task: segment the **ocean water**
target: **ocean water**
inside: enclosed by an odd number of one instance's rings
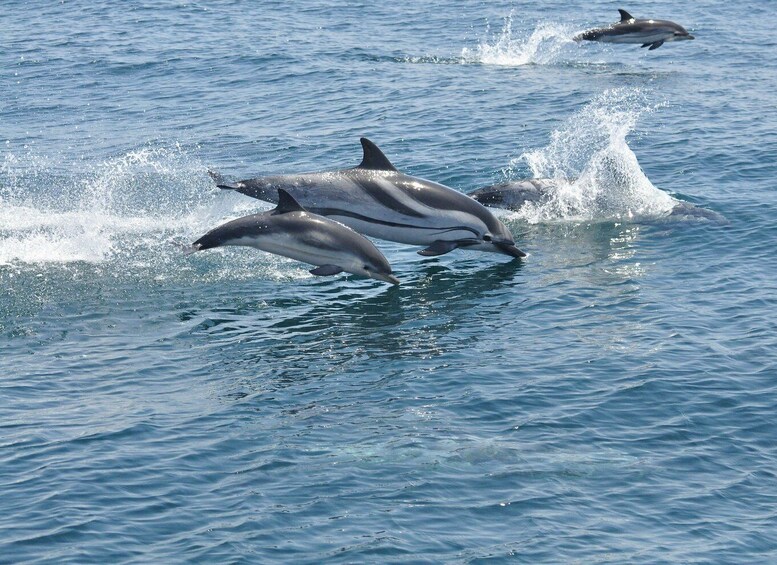
[[[658,2],[626,8],[637,16],[673,19],[698,38],[649,51],[632,45],[575,44],[574,33],[617,20],[617,6],[601,0],[391,3],[263,2],[21,2],[4,2],[0,23],[0,562],[73,563],[683,562],[765,563],[777,561],[777,128],[777,64],[772,2]],[[192,241],[217,224],[270,206],[214,187],[207,169],[238,177],[344,168],[361,160],[360,135],[374,140],[399,169],[465,191],[506,180],[542,176],[570,179],[548,204],[502,214],[526,260],[460,251],[424,259],[412,247],[377,241],[403,283],[398,287],[350,276],[313,277],[305,264],[248,249],[224,249],[184,257],[175,243]],[[667,216],[676,198],[720,213],[726,221]]]

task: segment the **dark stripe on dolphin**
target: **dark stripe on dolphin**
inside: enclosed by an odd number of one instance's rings
[[[281,232],[276,225],[268,223],[258,223],[256,220],[259,215],[253,215],[242,218],[236,219],[210,231],[193,243],[200,250],[205,250],[225,245],[227,242],[239,239],[243,237],[254,237],[262,235],[270,235]]]
[[[343,216],[371,223],[395,227],[434,231],[438,231],[441,233],[458,230],[469,231],[479,238],[479,233],[474,229],[467,226],[435,227],[427,227],[404,223],[400,223],[377,219],[341,209],[320,207],[308,207],[307,210],[313,213],[327,217],[336,216]]]
[[[357,184],[364,189],[366,193],[378,203],[392,210],[408,216],[423,218],[427,216],[405,205],[389,194],[379,183],[365,179],[353,179]]]
[[[419,189],[415,179],[401,179],[394,183],[404,193],[414,200],[432,209],[461,211],[482,219],[484,214],[483,208],[476,202],[462,194],[446,187],[444,191],[430,190],[426,187]],[[437,184],[429,181],[423,181],[431,185]],[[486,216],[491,212],[485,211]]]

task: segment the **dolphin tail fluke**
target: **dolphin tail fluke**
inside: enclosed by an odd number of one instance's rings
[[[190,255],[200,250],[201,246],[198,244],[188,244],[178,241],[172,241],[171,243],[182,252],[186,256]]]
[[[228,190],[237,190],[238,188],[237,184],[229,183],[227,179],[224,176],[217,172],[212,170],[208,170],[208,174],[213,180],[218,188]]]
[[[582,32],[573,37],[573,40],[577,42],[584,41],[596,41],[600,39],[603,35],[603,29],[593,29]]]

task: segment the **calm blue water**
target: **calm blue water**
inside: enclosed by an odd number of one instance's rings
[[[777,558],[777,112],[777,64],[772,2],[654,2],[649,6],[623,6],[638,16],[670,18],[684,24],[698,39],[653,50],[570,42],[575,31],[617,20],[616,6],[606,1],[355,3],[336,8],[327,2],[120,3],[92,2],[5,2],[0,20],[0,562],[356,562],[774,562]],[[237,177],[349,167],[360,161],[359,136],[371,137],[400,169],[466,191],[509,178],[561,175],[582,180],[548,206],[502,216],[529,257],[523,263],[466,251],[424,260],[410,247],[378,241],[403,284],[399,287],[353,277],[312,278],[305,265],[245,248],[184,256],[173,243],[190,242],[221,222],[268,206],[240,195],[219,193],[206,174],[208,167]],[[727,222],[663,218],[669,194],[722,213]]]

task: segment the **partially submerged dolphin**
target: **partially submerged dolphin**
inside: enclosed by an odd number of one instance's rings
[[[278,206],[273,210],[233,220],[210,231],[192,244],[190,252],[225,246],[248,246],[294,259],[317,266],[309,272],[319,276],[334,275],[344,271],[399,285],[399,280],[393,276],[391,268],[385,257],[368,239],[342,224],[316,214],[309,213],[282,189],[278,189]]]
[[[520,209],[526,202],[541,203],[549,199],[550,191],[558,185],[554,179],[526,179],[522,180],[505,182],[480,188],[468,194],[470,196],[486,206],[516,211]]]
[[[377,146],[366,138],[361,138],[364,159],[357,167],[346,170],[261,177],[228,184],[217,173],[210,173],[220,188],[235,190],[249,196],[271,202],[277,202],[278,189],[284,189],[310,212],[334,219],[367,236],[413,245],[427,246],[417,253],[426,256],[442,255],[458,248],[501,253],[514,257],[524,257],[525,253],[518,249],[508,228],[483,206],[465,195],[446,186],[402,173],[395,168]]]
[[[624,10],[620,9],[621,21],[606,28],[598,28],[583,32],[575,37],[575,41],[583,40],[616,43],[641,44],[641,47],[647,47],[651,50],[657,49],[665,42],[671,41],[690,40],[695,39],[683,27],[671,21],[647,19],[636,19]]]
[[[553,192],[559,185],[559,181],[551,178],[535,178],[515,181],[510,181],[484,187],[471,192],[469,196],[487,206],[515,211],[520,210],[525,203],[543,204],[550,201]],[[726,222],[725,218],[715,211],[697,206],[689,202],[673,199],[676,203],[669,213],[667,217],[680,218],[697,218],[722,223]]]

